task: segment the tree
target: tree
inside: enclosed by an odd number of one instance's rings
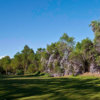
[[[24,69],[24,74],[25,74],[28,67],[29,62],[28,55],[29,57],[29,52],[30,48],[26,45],[25,45],[23,50],[21,51],[22,55],[22,62]]]
[[[60,36],[60,41],[62,45],[67,45],[63,48],[64,50],[64,55],[67,59],[68,57],[71,51],[72,52],[73,51],[75,43],[74,39],[76,38],[72,37],[69,37],[65,32],[61,38]]]
[[[11,60],[9,56],[7,56],[3,57],[0,61],[0,64],[6,72],[6,75],[9,69],[10,71],[11,65],[10,67]]]
[[[81,48],[81,43],[79,42],[77,42],[75,49],[80,51],[82,47]]]
[[[35,55],[35,59],[38,61],[40,61],[43,54],[46,50],[45,48],[38,48]]]
[[[69,47],[73,47],[75,44],[74,38],[75,39],[74,37],[69,37],[65,32],[61,38],[60,36],[60,41],[63,42],[67,43],[68,48]]]
[[[14,71],[14,74],[18,68],[18,70],[23,70],[22,59],[22,54],[19,52],[17,52],[14,56],[14,57],[11,61],[11,65]]]
[[[96,20],[92,21],[90,25],[88,26],[91,26],[94,33],[95,34],[94,43],[96,50],[97,51],[100,53],[100,21],[99,20],[95,21]]]
[[[91,26],[94,33],[95,34],[97,33],[95,32],[100,32],[100,21],[99,20],[95,21],[96,20],[92,21],[90,25],[88,26]]]

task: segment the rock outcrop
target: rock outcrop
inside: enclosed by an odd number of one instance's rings
[[[48,61],[47,59],[41,58],[41,62],[44,67],[44,72],[46,72],[50,74],[50,76],[55,77],[60,76],[73,75],[77,76],[75,75],[79,75],[89,71],[89,72],[94,73],[100,73],[100,66],[96,64],[96,61],[92,59],[91,62],[90,61],[88,65],[84,63],[88,62],[86,61],[86,57],[83,57],[81,61],[80,58],[74,59],[76,58],[71,59],[73,60],[69,59],[69,54],[67,57],[65,56],[62,57],[59,55],[52,54],[50,55]]]

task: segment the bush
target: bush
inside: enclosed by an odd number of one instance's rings
[[[37,71],[35,74],[36,76],[40,75],[40,71]]]
[[[60,73],[62,72],[62,70],[60,66],[56,66],[55,68],[55,72]]]
[[[44,76],[49,77],[50,76],[49,73],[45,73]]]
[[[77,75],[72,74],[74,75],[70,75],[70,77],[77,77],[81,75],[77,74]]]
[[[27,70],[26,74],[34,73],[35,72],[35,68],[33,64],[30,64]]]
[[[1,66],[0,69],[0,73],[3,73],[4,70]]]
[[[51,62],[50,62],[48,66],[50,69],[51,70],[53,71],[53,66]]]
[[[42,76],[46,74],[45,73],[43,72],[38,75]]]
[[[16,73],[16,75],[24,75],[24,71],[20,70],[17,70]]]

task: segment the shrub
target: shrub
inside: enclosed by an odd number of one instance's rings
[[[35,74],[36,76],[40,75],[40,71],[37,71]]]
[[[53,64],[50,62],[48,66],[50,69],[51,70],[53,71],[54,69],[53,68]]]
[[[55,72],[60,73],[62,72],[62,68],[61,70],[60,66],[56,66],[55,68]]]
[[[45,73],[44,76],[49,77],[50,76],[49,73]]]
[[[16,75],[24,75],[24,71],[22,70],[17,69],[19,70],[16,71]]]
[[[42,76],[46,74],[45,73],[43,72],[38,75]]]
[[[1,66],[0,69],[0,73],[3,73],[4,70]]]
[[[30,64],[27,70],[27,73],[34,73],[35,72],[35,68],[33,64]]]

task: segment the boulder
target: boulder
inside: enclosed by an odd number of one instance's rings
[[[53,62],[54,60],[54,54],[51,54],[49,58],[48,64]]]
[[[90,72],[93,73],[100,73],[100,66],[97,66],[95,62],[93,60],[90,64]]]

